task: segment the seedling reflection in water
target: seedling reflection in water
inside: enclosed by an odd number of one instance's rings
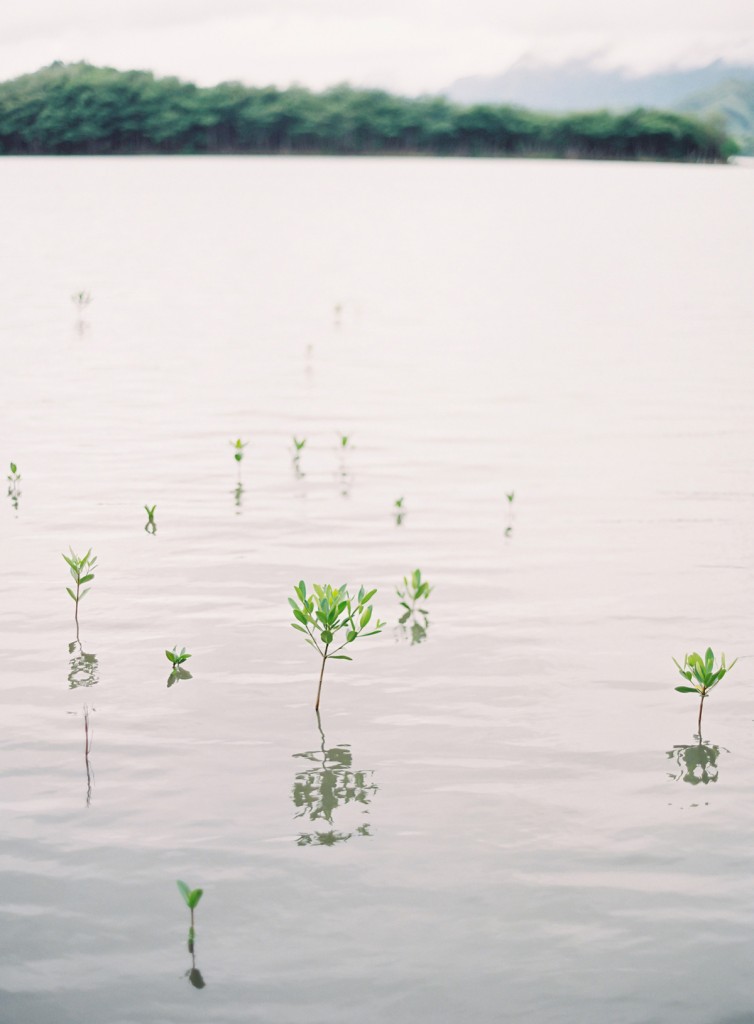
[[[725,654],[721,655],[719,667],[715,668],[715,657],[712,649],[708,648],[703,656],[697,653],[687,654],[682,667],[675,658],[672,659],[683,677],[694,685],[690,686],[678,686],[674,688],[679,692],[686,693],[697,693],[700,697],[700,701],[697,732],[701,740],[701,726],[704,701],[708,694],[724,677],[736,663],[737,658],[726,667]]]
[[[395,521],[397,526],[401,525],[405,514],[404,505],[404,498],[402,497],[395,500],[394,504],[395,514]]]
[[[422,580],[421,570],[417,569],[408,577],[403,577],[403,590],[397,587],[396,592],[401,599],[400,604],[405,610],[398,620],[401,631],[405,636],[407,625],[410,621],[411,639],[411,645],[419,644],[426,639],[429,621],[429,612],[424,608],[417,608],[417,602],[426,600],[433,589],[426,580]],[[419,622],[417,615],[423,616],[423,623]]]
[[[669,777],[676,781],[681,781],[693,785],[715,783],[718,779],[719,770],[718,761],[722,748],[717,745],[704,742],[700,736],[697,744],[677,745],[667,752],[668,759],[675,760],[679,769],[678,774],[668,773]]]
[[[366,593],[362,585],[355,599],[351,597],[345,585],[335,588],[330,585],[313,585],[313,593],[308,596],[306,585],[303,580],[294,588],[297,599],[288,598],[296,621],[291,624],[294,629],[306,634],[306,642],[316,650],[322,659],[315,709],[319,710],[323,677],[326,663],[329,659],[352,660],[348,655],[338,653],[362,636],[371,636],[380,633],[384,624],[378,619],[368,632],[364,632],[372,619],[373,607],[369,602],[376,592],[376,588]],[[330,651],[339,634],[346,637],[342,643]]]
[[[191,673],[181,667],[192,655],[187,653],[185,647],[178,653],[177,646],[171,651],[165,650],[165,655],[173,667],[167,682],[168,687],[172,686],[176,681],[181,680],[192,679]]]
[[[156,508],[156,504],[150,507],[145,504],[144,508],[148,516],[148,520],[144,528],[146,532],[150,533],[152,535],[156,534],[157,528],[154,518]]]
[[[81,589],[83,585],[94,579],[94,571],[98,557],[91,555],[91,549],[81,558],[70,548],[70,558],[64,554],[61,555],[69,566],[69,570],[76,586],[75,592],[67,586],[66,591],[74,602],[75,606],[76,640],[79,640],[79,621],[78,617],[79,603],[91,588]]]

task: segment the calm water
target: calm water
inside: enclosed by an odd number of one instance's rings
[[[0,252],[0,464],[18,463],[20,496],[0,495],[0,629],[1,657],[0,1020],[9,1024],[163,1024],[219,1022],[278,1024],[521,1022],[540,1024],[743,1024],[754,1021],[754,688],[754,383],[751,168],[506,161],[178,159],[2,160],[3,236]],[[389,627],[326,672],[320,730],[313,710],[318,664],[289,621],[287,597],[298,578],[378,586],[377,610]],[[706,706],[702,749],[695,743],[696,701],[677,693],[672,657],[708,645],[744,657]],[[81,610],[81,649],[68,650],[75,633],[62,550],[96,551],[101,567]],[[417,565],[435,587],[416,629],[401,629],[395,586]],[[203,888],[192,961],[177,878]],[[187,646],[193,678],[169,686],[165,647]],[[83,288],[95,298],[79,322],[69,294]],[[229,440],[249,440],[239,478]],[[156,503],[157,534],[146,533],[143,505]],[[308,438],[296,472],[291,435]],[[84,712],[94,740],[85,759]]]

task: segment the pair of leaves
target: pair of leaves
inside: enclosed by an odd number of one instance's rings
[[[294,435],[292,439],[296,452],[300,452],[305,446],[308,440],[305,438],[299,441]]]
[[[203,889],[199,888],[192,890],[183,881],[177,880],[176,884],[183,897],[184,901],[189,909],[194,910],[199,902],[203,894]]]
[[[151,507],[145,505],[144,508],[148,515],[150,522],[153,518],[155,513],[156,508],[156,504]]]

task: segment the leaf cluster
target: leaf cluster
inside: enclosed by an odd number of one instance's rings
[[[380,633],[385,624],[378,619],[372,623],[373,606],[369,603],[377,589],[366,592],[362,585],[355,599],[350,595],[346,585],[338,587],[314,584],[312,593],[308,594],[303,579],[295,588],[296,598],[288,598],[296,621],[291,624],[294,629],[306,634],[306,641],[325,659],[352,660],[349,656],[337,653],[361,636],[371,636]],[[328,649],[345,630],[345,640],[331,654]],[[317,639],[326,646],[323,652]],[[372,628],[365,632],[371,622]]]
[[[182,648],[180,652],[177,652],[177,644],[172,651],[165,650],[166,658],[175,666],[180,666],[193,655],[186,653],[186,647]]]
[[[88,587],[81,592],[80,587],[94,579],[94,572],[97,562],[97,557],[91,555],[91,549],[81,558],[70,547],[70,558],[64,554],[61,555],[69,566],[70,573],[76,585],[76,594],[70,588],[66,588],[67,594],[77,603],[92,589]]]
[[[198,904],[203,894],[203,889],[199,888],[192,890],[183,881],[177,880],[176,884],[187,906],[190,910],[194,910]]]
[[[726,674],[735,664],[738,658],[726,666],[725,653],[721,655],[719,667],[715,667],[715,657],[712,649],[708,648],[703,656],[695,652],[685,656],[682,667],[674,657],[673,660],[680,673],[693,686],[678,686],[674,688],[679,692],[686,693],[695,693],[704,696],[721,681]]]

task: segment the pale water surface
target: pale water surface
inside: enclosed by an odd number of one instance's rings
[[[754,1020],[754,553],[753,177],[750,168],[505,161],[176,158],[170,159],[2,159],[0,465],[15,461],[22,476],[17,504],[0,492],[0,801],[0,1020],[9,1024],[297,1024],[516,1022],[539,1024],[743,1024]],[[318,664],[290,623],[286,599],[298,578],[375,586],[386,633],[358,644],[354,662],[329,665],[320,731],[313,710]],[[708,645],[744,657],[707,704],[701,750],[695,742],[696,701],[676,693],[672,657]],[[68,652],[75,633],[62,550],[96,550],[101,566],[82,608],[81,651]],[[395,585],[417,565],[434,585],[425,635],[401,631]],[[202,888],[193,972],[177,878]],[[166,646],[188,646],[192,677],[167,688]],[[79,324],[69,294],[83,288],[95,297]],[[249,439],[239,481],[229,440]],[[290,453],[292,434],[308,438],[297,475]],[[156,503],[157,534],[146,533],[143,505]],[[94,733],[87,782],[83,709]],[[398,525],[392,503],[404,495],[406,516]]]

